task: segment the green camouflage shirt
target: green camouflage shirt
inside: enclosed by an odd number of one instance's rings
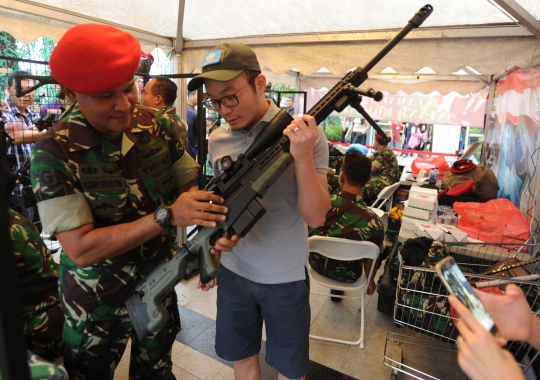
[[[58,357],[61,353],[61,336],[63,321],[63,317],[58,296],[58,266],[53,260],[50,253],[44,244],[35,226],[21,214],[9,209],[10,225],[10,232],[15,259],[15,264],[18,281],[25,335],[27,339],[27,347],[50,359]]]
[[[325,223],[321,226],[310,230],[310,236],[325,236],[362,241],[369,241],[380,247],[384,239],[384,228],[380,217],[365,204],[361,196],[343,191],[339,193],[331,195],[331,207],[327,214]],[[328,259],[317,253],[310,252],[309,258],[309,262],[312,268],[322,275],[335,279],[342,282],[354,282],[362,274],[362,264],[363,260],[349,261],[343,261]]]
[[[391,148],[385,147],[378,154],[374,162],[373,161],[373,165],[379,169],[373,174],[374,179],[376,177],[378,178],[387,185],[393,184],[399,180],[399,166],[395,155]]]
[[[131,129],[120,134],[116,140],[101,135],[90,125],[76,105],[72,112],[49,130],[35,145],[31,163],[31,178],[44,230],[48,232],[59,232],[71,230],[93,222],[95,229],[133,221],[152,213],[160,203],[171,204],[175,198],[175,190],[193,181],[197,174],[199,165],[184,151],[185,147],[177,131],[177,119],[170,116],[166,109],[159,110],[139,105],[135,110]],[[170,242],[172,238],[167,232],[145,242],[142,246],[88,268],[78,268],[65,254],[61,255],[61,265],[80,278],[99,278],[100,284],[94,284],[101,297],[110,300],[115,305],[129,297],[138,275],[147,273],[163,258],[171,255]],[[64,279],[66,289],[75,285]],[[126,294],[118,294],[120,288]]]

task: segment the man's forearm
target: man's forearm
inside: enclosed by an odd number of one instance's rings
[[[73,262],[82,267],[89,266],[115,257],[131,250],[141,245],[152,238],[159,235],[163,229],[154,220],[152,215],[148,215],[130,223],[125,223],[113,226],[94,229],[93,225],[89,224],[72,231],[60,232],[55,234],[61,244],[64,251]]]
[[[37,139],[41,137],[43,133],[36,130],[14,130],[13,133],[14,143],[15,145],[28,144],[35,142]]]
[[[325,221],[327,212],[330,207],[330,199],[327,187],[322,186],[321,181],[326,182],[326,173],[316,173],[313,163],[301,163],[295,161],[295,170],[297,178],[298,190],[298,208],[300,213],[308,225],[313,228],[320,226]],[[325,179],[321,180],[322,176]]]

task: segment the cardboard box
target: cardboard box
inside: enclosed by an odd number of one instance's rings
[[[416,222],[416,226],[415,231],[416,235],[420,237],[426,237],[430,238],[434,240],[442,241],[444,237],[444,232],[435,225],[436,224],[425,222]]]
[[[455,226],[451,225],[437,223],[436,226],[444,232],[444,240],[442,241],[449,242],[466,242],[468,241],[467,237],[467,233],[459,229]]]
[[[418,220],[416,219],[410,218],[404,215],[403,214],[402,219],[401,229],[412,231],[414,231],[416,227],[416,222],[418,222]]]
[[[437,196],[432,194],[426,194],[417,192],[413,192],[409,194],[408,205],[410,207],[431,211],[435,209],[437,202]]]
[[[430,221],[432,212],[429,210],[424,210],[407,206],[406,206],[404,210],[404,215],[410,218],[423,221]]]

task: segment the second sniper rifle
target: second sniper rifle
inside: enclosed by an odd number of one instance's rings
[[[185,276],[188,262],[199,259],[201,282],[207,283],[216,277],[219,270],[215,258],[209,251],[224,233],[229,236],[236,235],[243,237],[264,214],[265,210],[256,198],[262,198],[268,189],[292,163],[293,159],[289,152],[289,139],[283,135],[283,130],[294,120],[289,114],[282,110],[262,129],[247,150],[234,160],[228,155],[221,160],[222,173],[211,181],[206,189],[214,192],[225,199],[224,206],[228,207],[227,220],[219,223],[214,228],[197,227],[197,233],[189,242],[179,249],[177,255],[160,263],[136,288],[136,293],[126,301],[126,306],[138,338],[142,340],[148,332],[157,332],[167,321],[168,315],[163,305],[163,300]],[[418,28],[431,13],[434,8],[428,4],[421,8],[402,31],[391,40],[386,45],[365,67],[350,72],[335,85],[307,114],[313,116],[319,125],[333,111],[341,112],[348,104],[367,115],[360,105],[360,95],[381,98],[380,93],[376,93],[372,90],[366,91],[356,88],[368,78],[368,72],[399,42],[414,28]],[[380,135],[386,135],[374,121],[372,125]]]

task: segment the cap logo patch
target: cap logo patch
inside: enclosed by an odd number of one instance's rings
[[[219,50],[213,50],[207,53],[203,58],[202,66],[203,68],[210,65],[218,63],[221,61],[222,53],[222,49],[217,49]]]

